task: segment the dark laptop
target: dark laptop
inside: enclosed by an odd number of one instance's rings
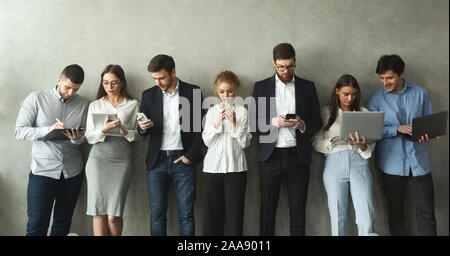
[[[412,136],[406,135],[405,138],[414,141],[418,141],[421,136],[428,134],[428,138],[433,138],[437,136],[441,136],[446,134],[447,126],[448,111],[442,111],[444,112],[435,113],[430,115],[426,115],[421,117],[417,117],[412,120]]]

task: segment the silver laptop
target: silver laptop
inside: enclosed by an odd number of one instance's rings
[[[113,120],[117,119],[117,114],[113,114],[97,113],[93,113],[92,116],[94,125],[94,129],[100,129],[104,126],[104,122],[107,116],[109,120]],[[120,134],[119,127],[117,127],[112,129],[106,133],[106,135],[113,136],[123,136]]]
[[[373,112],[351,111],[345,111],[341,113],[342,117],[341,124],[340,139],[344,140],[346,139],[350,139],[349,132],[354,136],[355,132],[358,132],[360,138],[365,137],[367,143],[376,141],[381,139],[384,125],[384,112]]]

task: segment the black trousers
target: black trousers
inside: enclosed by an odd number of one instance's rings
[[[305,213],[310,172],[310,165],[304,165],[299,160],[297,150],[294,146],[293,148],[275,148],[272,154],[267,161],[259,163],[260,179],[260,193],[261,199],[260,222],[260,235],[265,236],[273,236],[275,229],[275,220],[280,190],[282,182],[287,182],[288,199],[290,218],[290,234],[293,236],[305,236]]]
[[[243,236],[243,226],[245,199],[247,179],[247,171],[242,172],[221,174],[202,172],[205,191],[205,198],[203,216],[204,221],[203,230],[203,235],[208,236],[224,236],[226,230],[226,235],[233,236]]]
[[[387,201],[389,224],[391,235],[396,236],[402,236],[407,235],[406,233],[404,207],[405,195],[405,187],[408,183],[411,193],[412,199],[415,205],[417,226],[417,233],[422,236],[436,236],[436,224],[434,206],[434,191],[431,173],[423,176],[419,176],[413,177],[410,171],[410,176],[401,176],[385,174],[381,170],[382,176],[384,193]]]
[[[83,172],[76,176],[71,178],[65,179],[61,172],[61,179],[54,179],[38,175],[35,175],[30,172],[27,193],[27,209],[28,219],[26,231],[26,236],[46,236],[48,229],[52,211],[53,209],[53,221],[50,236],[66,236],[70,231],[73,212],[76,205],[84,176]]]

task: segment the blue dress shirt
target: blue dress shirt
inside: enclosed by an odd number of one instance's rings
[[[367,107],[372,111],[381,111],[385,112],[384,119],[383,138],[376,144],[376,151],[379,167],[386,174],[402,176],[409,176],[410,168],[413,176],[421,176],[430,173],[429,154],[425,143],[415,142],[410,141],[404,138],[401,134],[397,134],[397,127],[400,125],[407,125],[412,123],[413,118],[431,114],[433,113],[431,102],[428,91],[422,87],[408,82],[404,79],[404,87],[401,93],[393,92],[389,93],[383,88],[375,93],[371,98]]]

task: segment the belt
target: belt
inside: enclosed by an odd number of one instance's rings
[[[296,147],[281,148],[274,147],[274,151],[284,152],[289,151],[296,150]]]
[[[179,155],[184,154],[184,150],[160,150],[161,153],[167,156],[175,156]]]

